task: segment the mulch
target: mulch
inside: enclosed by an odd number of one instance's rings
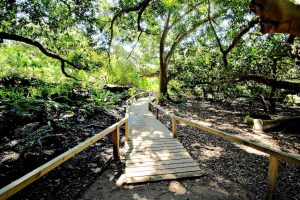
[[[266,197],[268,166],[268,155],[262,154],[249,148],[246,148],[219,137],[182,124],[178,124],[177,129],[177,136],[180,141],[199,164],[200,168],[207,174],[200,179],[198,184],[209,185],[227,191],[234,187],[241,188],[246,191],[247,199],[265,199]],[[190,101],[178,105],[172,104],[164,105],[165,109],[176,112],[186,118],[212,122],[214,128],[220,129],[224,131],[224,123],[226,126],[225,131],[245,138],[252,139],[250,134],[255,134],[250,127],[246,127],[243,123],[243,117],[245,113],[254,112],[260,112],[260,110],[255,110],[247,105],[237,102],[211,102]],[[278,179],[275,196],[275,199],[291,199],[293,200],[300,199],[300,167],[288,163],[284,161],[280,161]],[[266,136],[273,140],[270,144],[276,143],[278,149],[295,152],[299,156],[299,134],[297,133],[291,135],[287,135],[283,133],[261,133],[253,138]],[[275,116],[292,116],[299,115],[300,109],[279,107]],[[171,130],[171,121],[169,117],[161,114],[159,119]],[[244,135],[243,132],[250,132]],[[233,130],[232,127],[238,127]]]
[[[100,177],[103,171],[109,164],[113,157],[112,141],[110,135],[108,135],[91,146],[81,152],[69,160],[42,177],[13,196],[9,199],[76,199],[96,180]],[[8,162],[1,163],[1,187],[2,187],[22,176],[73,147],[103,130],[118,121],[118,120],[113,113],[102,112],[94,115],[92,117],[81,122],[75,121],[69,123],[71,127],[69,131],[63,134],[63,140],[57,140],[43,149],[43,154],[37,154],[34,150],[28,151],[26,155],[19,159]],[[122,141],[124,141],[124,128],[120,129]],[[47,155],[47,151],[51,153],[51,155]],[[4,149],[7,151],[10,149]]]

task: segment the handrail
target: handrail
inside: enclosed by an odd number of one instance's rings
[[[245,139],[225,132],[209,127],[202,125],[198,123],[192,122],[186,119],[177,116],[173,116],[174,119],[185,124],[192,126],[192,127],[200,129],[204,131],[218,136],[229,140],[235,143],[241,144],[255,149],[257,150],[273,156],[277,158],[297,165],[300,166],[300,157],[295,156],[288,153],[277,150],[272,148],[268,146],[253,142],[250,141]]]
[[[148,93],[146,92],[142,92],[133,96],[126,100],[126,115],[123,119],[97,134],[60,155],[49,161],[43,165],[37,168],[18,179],[14,181],[6,186],[0,189],[0,200],[9,198],[11,196],[21,190],[47,173],[60,165],[93,144],[107,135],[112,133],[113,147],[113,155],[115,160],[119,159],[120,137],[120,127],[125,124],[125,136],[127,141],[129,133],[128,122],[128,108],[129,104],[131,104],[136,100],[138,96],[143,95]]]
[[[252,148],[270,155],[269,161],[268,180],[268,186],[267,191],[268,189],[267,198],[272,199],[274,194],[276,185],[278,172],[279,160],[284,160],[295,165],[300,166],[300,157],[284,152],[271,148],[271,147],[256,143],[234,135],[212,128],[208,127],[181,117],[175,115],[150,101],[149,102],[149,107],[150,105],[156,108],[156,115],[158,119],[158,111],[160,111],[167,115],[171,117],[172,121],[172,128],[173,136],[176,137],[176,129],[177,121],[202,130],[208,133],[213,134],[218,136],[229,140],[235,143],[241,144]]]
[[[38,179],[47,173],[60,165],[93,144],[107,135],[113,132],[112,136],[113,142],[113,154],[115,159],[119,160],[119,134],[120,126],[125,125],[125,134],[128,138],[128,117],[123,118],[123,119],[97,134],[81,143],[62,154],[49,161],[43,165],[37,168],[18,179],[4,187],[0,191],[0,200],[9,198],[11,196],[30,184]]]
[[[129,106],[133,104],[137,99],[139,97],[142,95],[143,95],[147,94],[146,95],[150,92],[144,91],[146,92],[141,92],[134,95],[128,99],[126,101],[126,116],[128,116],[129,112]]]

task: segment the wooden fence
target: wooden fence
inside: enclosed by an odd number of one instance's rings
[[[41,177],[50,171],[54,169],[77,154],[84,150],[107,135],[112,133],[113,149],[113,155],[115,160],[119,160],[120,156],[119,154],[120,144],[120,127],[125,124],[125,136],[128,141],[128,116],[129,106],[133,104],[139,97],[145,96],[150,93],[146,91],[147,92],[142,92],[135,95],[129,98],[126,102],[126,115],[123,119],[97,134],[83,142],[72,148],[66,152],[55,158],[18,179],[6,186],[0,189],[0,200],[6,199],[13,195]]]
[[[213,134],[231,141],[235,143],[244,145],[265,153],[270,155],[269,158],[268,176],[267,185],[267,199],[272,200],[275,191],[277,179],[279,163],[279,160],[284,160],[295,165],[300,166],[300,158],[295,156],[272,148],[267,146],[250,141],[234,135],[229,134],[225,132],[199,124],[183,118],[176,116],[170,112],[167,112],[166,110],[150,101],[149,102],[149,110],[152,105],[155,109],[154,113],[158,119],[159,111],[167,115],[171,118],[172,122],[172,128],[173,136],[177,138],[176,129],[177,121],[182,123],[201,130],[211,134]]]
[[[128,117],[126,117],[97,134],[83,142],[72,148],[66,152],[55,158],[18,179],[8,185],[4,187],[0,190],[0,200],[3,200],[8,198],[24,188],[44,175],[49,172],[76,155],[104,137],[112,132],[113,148],[113,155],[115,160],[119,160],[120,136],[119,131],[120,133],[120,127],[125,124],[125,135],[128,139]]]

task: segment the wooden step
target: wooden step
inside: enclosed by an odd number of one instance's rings
[[[198,177],[203,176],[204,174],[204,173],[200,171],[195,171],[197,172],[187,172],[179,173],[171,174],[173,173],[168,174],[158,175],[147,176],[137,177],[126,177],[126,183],[130,184],[131,183],[149,182],[152,181],[167,180],[171,180],[183,178]]]
[[[173,164],[184,163],[195,163],[195,161],[191,158],[183,158],[185,159],[180,159],[164,160],[151,160],[140,162],[135,162],[131,160],[126,160],[126,168],[128,167],[132,167],[147,166],[151,166],[164,165],[169,164],[169,165]]]

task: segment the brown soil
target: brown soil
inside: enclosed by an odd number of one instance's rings
[[[221,200],[245,200],[247,199],[245,191],[239,186],[223,189],[218,186],[218,183],[213,180],[206,182],[205,176],[202,178],[184,179],[173,181],[162,181],[149,183],[125,185],[120,187],[118,187],[115,183],[122,172],[123,167],[117,166],[113,164],[102,175],[79,199],[84,200],[98,199],[105,200],[121,200],[125,199],[146,200],[152,200],[156,199],[167,200],[196,200],[200,199]]]

